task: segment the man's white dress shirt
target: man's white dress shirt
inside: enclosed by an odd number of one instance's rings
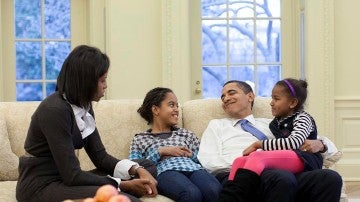
[[[204,132],[201,139],[199,151],[198,158],[204,168],[213,173],[219,171],[229,170],[231,166],[234,159],[242,155],[243,150],[250,146],[254,142],[258,140],[257,138],[248,132],[244,131],[239,124],[237,124],[240,119],[225,118],[223,119],[215,119],[210,121],[208,126]],[[250,115],[245,118],[255,127],[262,132],[269,138],[274,138],[269,128],[269,124],[271,121],[271,119],[261,118],[254,118],[253,115]]]

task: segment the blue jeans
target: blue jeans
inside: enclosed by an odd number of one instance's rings
[[[163,172],[157,177],[158,185],[158,190],[159,194],[166,196],[178,202],[198,202],[205,201],[207,202],[218,201],[219,194],[222,187],[216,178],[205,170],[197,170],[189,172],[181,171],[167,171]]]

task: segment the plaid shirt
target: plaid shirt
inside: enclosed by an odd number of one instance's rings
[[[171,132],[167,133],[163,133],[155,134],[151,133],[151,130],[148,130],[142,133],[135,135],[130,146],[129,159],[140,159],[145,158],[152,161],[156,164],[157,168],[158,175],[163,172],[168,170],[185,171],[193,171],[203,169],[199,162],[197,158],[197,154],[199,149],[199,140],[194,133],[182,128],[174,128]],[[162,160],[158,150],[159,147],[163,147],[166,146],[182,146],[186,147],[191,150],[193,154],[191,158],[187,157],[173,157],[167,158]]]

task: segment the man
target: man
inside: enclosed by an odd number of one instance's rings
[[[215,175],[222,184],[226,182],[229,174],[229,170],[234,159],[242,155],[244,149],[257,140],[257,138],[245,131],[236,123],[240,120],[246,118],[255,127],[262,132],[269,138],[274,138],[268,127],[271,120],[262,118],[254,118],[252,114],[252,107],[255,96],[251,88],[247,83],[239,81],[230,81],[224,84],[221,97],[224,111],[228,114],[230,118],[216,119],[211,121],[202,136],[198,157],[201,163],[204,167]],[[341,192],[342,182],[341,176],[336,171],[325,169],[320,169],[306,172],[296,175],[290,172],[282,170],[265,170],[261,175],[261,183],[257,191],[260,201],[278,202],[303,201],[325,201],[329,202],[334,201],[339,201]],[[306,140],[300,149],[311,152],[326,152],[327,148],[320,140]]]

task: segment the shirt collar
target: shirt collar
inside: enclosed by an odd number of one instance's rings
[[[300,111],[296,111],[296,112],[284,118],[281,118],[281,119],[277,117],[274,118],[278,121],[279,124],[291,118],[296,116],[302,112]]]
[[[89,111],[84,109],[86,108],[81,108],[75,105],[71,104],[70,104],[73,110],[75,116],[78,117],[78,116],[81,117],[85,115],[85,114]]]
[[[75,105],[71,104],[70,104],[73,110],[73,111],[77,125],[81,133],[82,137],[82,139],[84,139],[88,136],[92,134],[95,130],[95,121],[93,117],[89,112],[89,109],[81,108]]]
[[[244,119],[248,120],[252,125],[255,125],[255,119],[253,115],[254,114],[251,114],[244,118]],[[232,125],[235,126],[236,126],[237,123],[241,120],[243,119],[231,119]]]

